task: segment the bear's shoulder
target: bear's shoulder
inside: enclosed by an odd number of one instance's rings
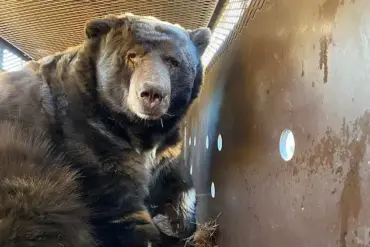
[[[6,120],[19,121],[33,125],[42,127],[46,125],[49,117],[48,116],[52,111],[52,106],[50,92],[48,86],[42,79],[38,72],[38,65],[35,61],[27,64],[19,71],[0,73],[0,120]]]

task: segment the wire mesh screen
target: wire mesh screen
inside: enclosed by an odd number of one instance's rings
[[[84,27],[86,22],[90,19],[108,14],[117,14],[125,12],[130,12],[140,15],[151,15],[170,22],[178,23],[186,28],[191,29],[208,25],[218,1],[214,0],[178,0],[174,1],[162,0],[151,1],[137,0],[114,1],[106,0],[97,1],[89,0],[80,1],[76,0],[53,1],[37,0],[30,1],[8,0],[0,0],[0,32],[0,36],[20,49],[25,53],[34,59],[38,59],[42,57],[65,49],[80,43],[84,37]]]
[[[246,25],[249,19],[253,18],[257,10],[261,9],[265,1],[266,0],[228,0],[215,27],[213,31],[210,45],[207,48],[202,58],[203,62],[207,67],[208,71],[232,42],[235,40],[242,29],[242,27]]]
[[[15,53],[13,52],[0,42],[0,72],[3,71],[12,71],[19,70],[26,62],[26,60]]]
[[[14,45],[33,58],[37,59],[80,43],[83,38],[83,31],[86,21],[92,18],[110,13],[120,13],[128,11],[138,14],[152,15],[171,22],[178,23],[187,28],[194,28],[207,25],[219,0],[196,0],[172,1],[162,0],[149,2],[129,0],[123,2],[101,1],[44,1],[40,0],[30,1],[0,0],[0,11],[7,14],[0,15],[0,36]],[[238,34],[247,23],[262,6],[265,0],[226,0],[214,29],[211,42],[202,59],[209,70],[231,43],[236,39]],[[5,64],[5,69],[9,70],[13,65],[14,69],[21,64],[15,57],[11,65]],[[6,50],[5,55],[10,56]]]

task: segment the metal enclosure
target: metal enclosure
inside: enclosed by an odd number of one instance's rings
[[[249,6],[227,47],[207,70],[205,84],[200,98],[191,110],[184,127],[185,160],[194,177],[198,193],[198,218],[203,221],[222,213],[219,219],[220,229],[218,243],[220,247],[271,246],[317,247],[326,246],[370,246],[370,152],[368,148],[370,141],[370,43],[370,0],[277,0],[263,1],[253,0]],[[279,154],[279,138],[284,129],[292,129],[295,139],[295,152],[291,161],[284,161]],[[222,138],[222,148],[219,152],[218,142],[220,134]],[[215,190],[214,199],[211,192],[212,182]]]
[[[224,11],[231,8],[230,17],[237,24],[232,31],[228,21],[224,21],[224,26],[219,30],[227,41],[213,49],[217,54],[210,61],[205,74],[205,81],[201,95],[191,110],[184,124],[184,159],[195,180],[198,200],[198,219],[203,222],[220,214],[219,223],[218,247],[363,247],[370,246],[370,158],[370,92],[370,0],[229,0],[223,5]],[[148,14],[192,28],[208,24],[218,1],[213,0],[181,1],[30,1],[0,0],[0,36],[27,54],[36,59],[80,42],[83,37],[83,27],[87,19],[109,13],[131,11],[137,14]],[[283,160],[279,152],[280,135],[286,128],[293,131],[295,139],[295,150],[293,158],[288,161]]]

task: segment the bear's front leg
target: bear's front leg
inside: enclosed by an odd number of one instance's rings
[[[139,247],[158,246],[160,239],[160,234],[152,221],[152,218],[144,204],[144,200],[148,194],[148,186],[151,175],[148,170],[144,165],[146,160],[141,156],[135,153],[130,153],[126,152],[124,157],[115,162],[104,165],[105,171],[97,170],[98,175],[95,179],[89,180],[92,185],[95,189],[95,195],[89,192],[89,196],[95,203],[92,205],[96,212],[93,218],[93,224],[98,238],[102,247]]]
[[[160,235],[156,227],[153,223],[151,217],[146,209],[138,209],[132,212],[126,212],[120,216],[114,217],[117,219],[106,222],[101,222],[98,226],[98,230],[100,241],[105,244],[102,246],[111,247],[109,246],[126,247],[149,247],[160,246]]]
[[[149,197],[146,198],[146,204],[151,210],[152,217],[159,215],[163,215],[167,216],[172,229],[173,233],[181,238],[188,238],[196,231],[196,193],[191,176],[185,165],[181,162],[181,158],[178,157],[172,160],[162,160],[159,168],[154,171],[152,175],[152,181],[149,188],[150,190]]]

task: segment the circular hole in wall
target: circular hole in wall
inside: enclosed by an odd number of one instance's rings
[[[207,150],[209,147],[209,138],[207,134],[206,139],[206,143],[205,141],[206,147]]]
[[[211,194],[212,198],[215,198],[215,187],[214,182],[212,182],[211,187]]]
[[[191,146],[192,140],[191,142],[191,137],[189,137],[189,142],[188,140],[189,146]]]
[[[287,161],[291,160],[294,154],[295,148],[295,141],[294,136],[292,131],[288,129],[285,129],[282,133],[280,138],[279,145],[279,151],[281,156],[283,160]]]
[[[217,144],[219,152],[220,151],[222,150],[222,144],[223,146],[222,141],[222,137],[220,133],[218,136]]]
[[[190,174],[191,176],[193,172],[193,168],[191,164],[190,169]]]
[[[193,145],[196,146],[196,137],[194,137],[193,140]]]

